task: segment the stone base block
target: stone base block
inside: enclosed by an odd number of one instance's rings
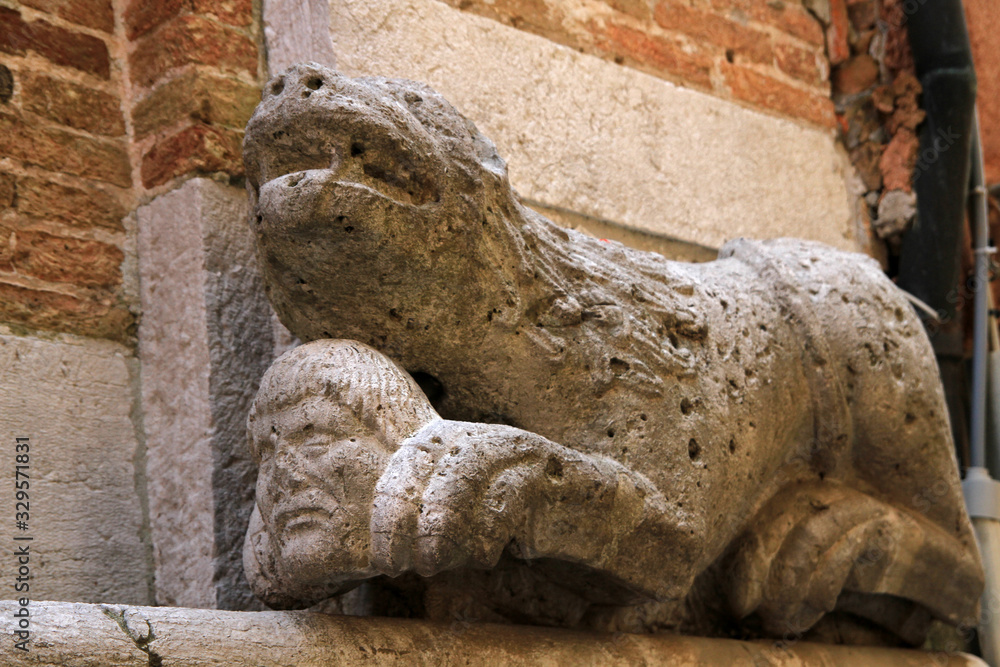
[[[769,667],[849,666],[876,665],[883,667],[982,667],[985,663],[969,655],[876,648],[833,646],[790,641],[783,645],[663,635],[595,634],[535,627],[461,624],[442,625],[413,620],[330,616],[311,612],[231,612],[199,609],[42,602],[31,602],[29,652],[17,650],[11,640],[17,627],[17,602],[0,602],[0,627],[6,640],[0,644],[0,664],[47,665],[65,667],[169,665],[175,667],[240,664],[261,667],[288,667],[376,665],[555,665],[638,665],[670,667],[710,665]]]

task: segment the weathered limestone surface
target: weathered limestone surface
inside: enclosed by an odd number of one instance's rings
[[[256,469],[246,452],[244,419],[259,379],[273,357],[272,313],[265,299],[245,224],[246,198],[238,189],[206,179],[194,179],[138,210],[142,316],[139,339],[142,368],[142,398],[148,450],[147,467],[158,604],[245,609],[255,604],[242,575],[241,546],[250,511]]]
[[[831,133],[760,113],[698,91],[686,89],[433,0],[330,0],[329,25],[337,67],[343,74],[402,77],[427,82],[468,115],[496,143],[511,165],[511,182],[527,203],[558,208],[717,249],[730,238],[797,236],[852,250],[858,248],[846,177],[850,167]],[[300,15],[317,0],[268,0],[271,14]],[[298,60],[327,62],[325,50],[312,48],[308,31],[303,31]],[[278,31],[276,37],[286,35],[279,46],[283,54],[290,45],[286,33]]]
[[[273,75],[298,62],[308,60],[335,67],[336,61],[330,37],[328,0],[262,0],[262,14],[267,51],[268,70]]]
[[[61,667],[144,667],[155,664],[173,667],[197,667],[238,664],[259,667],[391,666],[396,665],[468,666],[517,665],[550,666],[573,665],[647,665],[651,667],[687,667],[697,665],[723,665],[735,667],[819,667],[878,665],[882,667],[982,667],[983,661],[965,654],[818,645],[792,639],[784,645],[684,637],[581,633],[563,630],[482,624],[437,624],[411,620],[339,617],[307,612],[230,612],[210,610],[37,602],[31,604],[33,640],[28,654],[15,650],[11,640],[0,643],[0,661],[4,664]],[[13,636],[15,605],[0,601],[0,628],[5,638]]]
[[[871,259],[802,240],[731,241],[714,263],[682,264],[561,229],[518,203],[494,145],[431,88],[405,80],[350,79],[317,65],[297,66],[271,81],[246,133],[245,153],[253,228],[269,296],[285,326],[309,345],[282,357],[265,378],[249,422],[261,473],[244,561],[255,590],[273,605],[305,605],[379,575],[428,577],[422,605],[409,611],[435,618],[493,618],[592,628],[673,629],[699,634],[804,635],[863,643],[898,640],[919,646],[933,617],[955,625],[971,619],[982,584],[982,572],[960,492],[945,407],[928,340],[907,301]],[[371,609],[372,590],[362,585],[356,607]],[[430,393],[426,398],[402,368]]]
[[[134,403],[133,380],[138,370],[136,361],[125,347],[110,342],[59,334],[44,339],[0,331],[0,419],[6,480],[0,486],[0,505],[8,511],[0,531],[8,557],[0,558],[0,576],[4,580],[2,598],[15,597],[13,586],[18,563],[12,555],[14,534],[31,536],[32,553],[30,595],[39,598],[143,604],[151,602],[151,578],[148,543],[143,540],[143,510],[142,449],[131,417]],[[15,530],[14,443],[15,437],[29,437],[29,531]]]

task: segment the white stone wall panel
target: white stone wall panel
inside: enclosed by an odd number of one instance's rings
[[[0,484],[0,507],[7,511],[0,522],[5,551],[12,548],[14,534],[31,536],[31,566],[30,597],[34,599],[145,604],[152,602],[147,541],[143,539],[144,526],[140,485],[133,465],[141,447],[131,417],[136,364],[126,347],[111,342],[64,335],[41,338],[4,332],[0,332],[0,432],[4,440],[0,465],[5,481]],[[14,467],[15,437],[29,437],[29,531],[15,529]],[[4,581],[1,597],[12,598],[16,559],[9,557],[0,559],[0,580]]]
[[[792,236],[822,241],[844,249],[857,249],[845,175],[850,167],[830,132],[761,113],[713,96],[681,87],[432,0],[330,0],[331,36],[339,70],[347,74],[401,77],[426,82],[445,96],[495,142],[509,164],[512,184],[526,200],[713,248],[738,236],[762,238]],[[270,0],[273,13],[293,11],[302,0]],[[304,42],[299,52],[282,51],[284,59],[310,59],[312,52]]]

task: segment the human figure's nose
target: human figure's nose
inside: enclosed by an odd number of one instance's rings
[[[274,461],[275,469],[274,476],[281,489],[288,491],[299,490],[307,485],[307,477],[303,468],[303,460],[293,447],[283,446],[276,451]]]

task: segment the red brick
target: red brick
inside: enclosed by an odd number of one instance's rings
[[[648,20],[652,18],[651,4],[650,0],[603,0],[607,5],[619,12],[632,16],[641,20]]]
[[[765,7],[768,13],[758,16],[757,20],[772,25],[788,34],[818,46],[824,44],[825,36],[820,22],[802,6],[797,3],[782,3],[782,9],[777,9],[770,3],[765,3],[761,9]]]
[[[13,174],[0,173],[0,213],[14,206],[16,198],[16,178]]]
[[[888,190],[903,190],[907,192],[912,192],[912,181],[919,145],[919,141],[915,132],[902,127],[893,137],[885,148],[879,161],[879,166],[883,176],[884,188]]]
[[[884,56],[883,60],[884,64],[890,71],[895,72],[915,69],[906,28],[906,17],[900,0],[884,0],[881,17],[888,27],[885,37]]]
[[[890,26],[885,39],[885,48],[883,61],[886,67],[891,72],[897,72],[905,70],[912,71],[915,67],[912,52],[905,28],[894,28]]]
[[[125,127],[122,115],[120,99],[113,95],[84,86],[25,71],[21,81],[22,108],[26,110],[65,126],[105,136],[121,136],[125,134]]]
[[[15,272],[13,257],[16,245],[16,237],[12,229],[4,225],[0,225],[0,271],[11,273]]]
[[[23,21],[19,12],[0,5],[0,51],[20,55],[24,55],[28,49],[32,47],[33,42],[32,27]]]
[[[873,29],[878,17],[878,10],[875,0],[856,0],[848,4],[847,9],[850,21],[855,30],[861,32]]]
[[[802,119],[821,126],[832,128],[836,126],[833,102],[828,96],[801,90],[744,67],[722,62],[722,69],[726,82],[734,97],[743,101],[790,116]]]
[[[690,83],[706,87],[711,85],[710,75],[712,64],[710,59],[704,55],[687,53],[678,42],[612,22],[607,22],[604,26],[594,23],[591,27],[596,39],[597,47],[623,61],[649,70],[658,75],[666,74],[679,77]]]
[[[28,23],[23,20],[19,12],[0,6],[0,51],[22,56],[28,51],[33,51],[60,66],[71,67],[108,80],[110,74],[110,59],[106,43],[99,38],[66,30],[41,20]]]
[[[133,40],[147,33],[177,16],[192,13],[211,16],[224,24],[240,27],[249,26],[253,21],[253,9],[252,0],[158,0],[154,2],[147,0],[132,0],[125,9],[124,18],[128,39]]]
[[[0,103],[6,104],[12,99],[14,90],[14,77],[12,71],[4,65],[0,64]]]
[[[835,66],[845,61],[850,57],[849,39],[849,20],[845,0],[830,0],[831,22],[826,31],[827,55],[831,65]]]
[[[0,154],[53,171],[87,177],[126,187],[131,186],[131,170],[124,140],[106,140],[77,135],[60,129],[31,126],[16,118],[0,113]]]
[[[93,293],[84,290],[82,294],[68,294],[52,289],[30,288],[9,283],[0,278],[0,321],[25,325],[33,328],[86,335],[127,342],[134,333],[135,323],[134,318],[111,294]]]
[[[154,88],[152,92],[132,108],[132,117],[135,136],[139,138],[175,126],[178,122],[187,119],[241,129],[245,126],[260,99],[260,88],[233,78],[217,77],[198,71],[192,71]]]
[[[22,4],[59,17],[73,23],[109,33],[113,33],[114,27],[114,14],[111,0],[21,0]]]
[[[252,0],[192,0],[192,12],[210,15],[220,21],[229,25],[240,27],[252,25],[253,19],[253,5]]]
[[[583,22],[575,15],[565,13],[563,3],[541,0],[442,0],[448,4],[459,9],[481,15],[545,37],[550,40],[661,76],[667,76],[704,87],[709,88],[713,57],[702,49],[690,54],[679,39],[653,33],[626,23],[630,19],[620,16],[621,21],[607,14],[605,19],[594,19]],[[604,0],[606,4],[623,14],[648,17],[649,11],[643,8],[646,0]]]
[[[123,230],[123,219],[128,212],[120,194],[114,192],[112,187],[86,181],[78,186],[70,186],[33,177],[23,176],[17,179],[17,212],[27,218],[60,223],[79,228],[100,227],[112,230]]]
[[[656,22],[663,28],[681,32],[698,40],[708,42],[733,53],[726,56],[732,61],[732,55],[741,56],[758,63],[770,63],[773,58],[769,35],[759,30],[745,26],[712,13],[692,8],[681,0],[661,0],[655,7],[654,14]]]
[[[155,32],[147,35],[137,42],[136,48],[130,57],[130,66],[133,83],[148,87],[170,69],[188,64],[209,65],[229,73],[247,73],[255,76],[257,72],[258,57],[256,44],[249,38],[237,31],[200,16],[186,15],[173,19]]]
[[[713,8],[720,13],[738,14],[755,21],[772,26],[792,36],[818,46],[824,45],[825,39],[821,24],[798,1],[774,2],[764,2],[760,0],[710,0]]]
[[[836,93],[842,95],[851,95],[859,93],[872,87],[878,82],[879,74],[879,65],[870,55],[864,54],[852,58],[835,69],[832,78],[833,88]]]
[[[241,156],[242,133],[202,124],[189,127],[160,141],[143,157],[141,170],[143,186],[150,188],[182,175],[194,172],[223,172],[233,175],[241,175],[243,171]]]
[[[774,51],[778,68],[786,74],[814,86],[821,83],[825,80],[824,72],[817,60],[821,58],[826,59],[824,55],[813,50],[793,44],[779,42],[774,44]]]
[[[9,257],[9,263],[18,274],[31,276],[49,282],[66,283],[84,287],[114,287],[121,283],[121,264],[124,257],[122,251],[115,246],[101,242],[54,235],[43,231],[18,229],[14,231],[0,226],[0,257]]]
[[[490,18],[496,21],[511,25],[521,30],[540,35],[561,44],[577,47],[582,46],[577,37],[565,30],[563,9],[555,4],[548,4],[543,0],[496,0],[492,2],[488,0],[442,0],[448,4],[458,9]]]
[[[186,0],[157,0],[152,2],[148,0],[131,0],[126,7],[123,14],[128,40],[134,40],[180,14],[186,4]]]

